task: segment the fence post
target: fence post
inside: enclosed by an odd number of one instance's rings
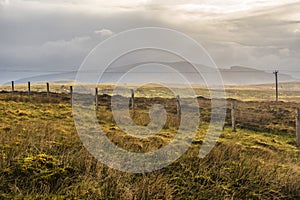
[[[95,88],[95,100],[96,110],[98,110],[98,105],[99,107],[98,102],[98,88]]]
[[[232,101],[231,104],[231,111],[232,125],[232,132],[236,132],[236,123],[235,112],[235,108],[236,106],[235,101]]]
[[[300,147],[300,110],[298,107],[296,110],[296,143],[297,147]]]
[[[12,93],[13,95],[15,91],[14,82],[13,80],[11,83],[12,91]]]
[[[31,84],[29,80],[28,85],[28,96],[32,95],[31,94]]]
[[[51,95],[50,94],[50,86],[48,82],[46,83],[47,91],[47,96]]]
[[[131,103],[132,111],[134,114],[134,97],[135,99],[134,89],[131,89]]]
[[[73,92],[73,86],[70,86],[70,92],[71,98],[72,100]]]
[[[181,99],[179,95],[178,94],[176,98],[177,104],[177,113],[179,117],[180,120],[181,116]]]

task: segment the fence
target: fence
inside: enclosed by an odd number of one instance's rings
[[[300,109],[297,103],[269,102],[244,102],[235,100],[227,101],[227,108],[226,126],[230,125],[233,132],[237,132],[237,128],[252,129],[258,131],[274,131],[283,132],[296,133],[296,145],[300,148]],[[135,113],[135,95],[134,90],[131,89],[130,104],[133,114]],[[176,98],[177,113],[180,119],[181,115],[181,100],[179,95]],[[99,89],[95,87],[95,109],[97,110],[99,107]],[[11,83],[11,91],[12,95],[18,94],[13,80]],[[33,94],[30,81],[27,85],[27,93],[29,97]],[[50,84],[46,83],[45,87],[47,96],[51,96],[51,91]],[[73,92],[73,86],[69,86],[69,92],[70,98],[72,98]],[[207,102],[203,103],[202,101],[203,107],[199,109],[208,109],[209,105]],[[209,118],[209,111],[206,117]],[[205,101],[209,101],[207,98]]]
[[[296,103],[272,102],[246,102],[231,100],[230,105],[231,112],[229,112],[231,116],[227,116],[227,122],[231,123],[232,128],[232,132],[236,132],[238,126],[242,128],[258,131],[263,131],[285,133],[296,133],[296,145],[300,148],[300,112],[299,105]],[[231,117],[231,122],[229,122],[230,120]]]

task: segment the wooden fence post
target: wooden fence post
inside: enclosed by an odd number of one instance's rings
[[[72,100],[73,92],[73,86],[70,86],[70,92],[71,98]]]
[[[298,107],[296,110],[296,143],[297,147],[300,147],[300,110]]]
[[[14,81],[12,81],[11,84],[12,94],[14,94],[15,90]]]
[[[236,123],[235,112],[235,108],[236,106],[235,101],[232,101],[231,104],[231,111],[232,125],[232,132],[236,132]]]
[[[50,86],[48,82],[46,83],[47,91],[47,96],[51,95],[50,94]]]
[[[181,116],[181,99],[179,95],[178,94],[176,98],[177,104],[177,113],[179,117],[180,120]]]
[[[98,110],[98,105],[99,107],[98,102],[98,88],[95,88],[95,100],[96,110]]]
[[[31,84],[29,80],[28,85],[28,96],[32,95],[31,94]]]
[[[133,114],[134,112],[134,100],[135,96],[134,91],[135,90],[131,89],[131,104]]]

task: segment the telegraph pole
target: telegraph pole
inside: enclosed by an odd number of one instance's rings
[[[278,72],[277,70],[273,72],[275,76],[276,86],[276,101],[277,103],[279,99],[278,86],[278,76],[279,70]]]

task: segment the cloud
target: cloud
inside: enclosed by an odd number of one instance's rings
[[[141,8],[143,5],[142,1],[138,0],[112,0],[108,1],[104,0],[86,0],[84,1],[78,0],[26,0],[9,0],[19,4],[19,7],[22,7],[26,9],[30,8],[44,10],[51,9],[60,10],[64,10],[68,12],[72,11],[89,13],[90,14],[98,14],[102,12],[109,13],[117,13],[123,11],[133,11]]]
[[[0,0],[0,9],[5,7],[9,5],[10,4],[10,0]]]
[[[111,30],[107,29],[102,29],[98,30],[95,30],[94,33],[101,36],[102,37],[108,37],[114,34],[115,33]]]
[[[209,0],[195,1],[173,1],[161,3],[161,1],[135,1],[126,5],[127,0],[120,4],[121,1],[113,0],[113,3],[95,0],[82,1],[76,0],[57,1],[41,0],[0,0],[0,9],[2,5],[0,16],[1,35],[0,40],[0,67],[27,66],[45,68],[52,66],[63,68],[67,66],[79,66],[88,52],[106,37],[130,29],[151,26],[170,28],[185,33],[204,45],[213,58],[220,67],[225,67],[233,65],[242,65],[265,69],[276,67],[293,70],[298,69],[300,61],[300,39],[299,35],[300,25],[300,1],[290,0],[277,2],[264,0],[260,1],[247,0],[241,4],[237,0],[223,1],[213,1]],[[293,4],[289,2],[299,2]]]

